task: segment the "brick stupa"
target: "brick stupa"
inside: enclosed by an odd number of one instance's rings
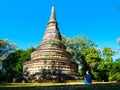
[[[54,6],[52,6],[52,8],[50,18],[48,23],[46,27],[46,30],[44,34],[43,39],[41,43],[38,47],[37,50],[32,53],[31,54],[31,60],[25,62],[23,67],[23,71],[26,76],[28,80],[39,80],[37,81],[46,80],[59,80],[57,79],[64,80],[68,80],[75,79],[75,75],[76,77],[78,74],[78,65],[74,62],[71,59],[71,55],[70,53],[66,51],[66,47],[64,45],[60,44],[61,40],[61,35],[58,28],[58,24],[56,20],[55,11]]]

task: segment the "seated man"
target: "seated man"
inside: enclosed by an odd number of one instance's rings
[[[86,71],[85,80],[82,80],[83,83],[87,84],[91,84],[92,82],[92,77],[89,70]]]

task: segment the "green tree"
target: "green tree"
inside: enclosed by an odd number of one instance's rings
[[[30,48],[26,50],[21,50],[19,49],[12,53],[8,55],[7,60],[6,58],[3,62],[3,69],[7,70],[6,71],[5,77],[7,81],[8,79],[10,82],[13,78],[17,78],[21,76],[22,76],[23,72],[22,70],[24,62],[28,60],[30,60],[30,54],[36,49],[32,47],[33,48]]]
[[[120,77],[120,74],[119,76],[120,73],[119,74],[120,67],[119,59],[118,59],[115,61],[113,61],[113,58],[112,58],[115,53],[114,52],[111,48],[107,47],[105,47],[101,53],[102,53],[101,56],[102,57],[102,61],[99,65],[99,68],[100,72],[99,72],[101,80],[108,81],[112,81],[117,80],[118,81]]]
[[[112,62],[113,60],[113,58],[112,58],[114,54],[112,49],[108,47],[105,47],[102,52],[103,54],[103,62]]]
[[[88,69],[92,69],[93,73],[94,72],[96,68],[97,71],[97,67],[99,63],[101,60],[101,58],[98,53],[98,50],[95,49],[96,46],[98,46],[87,37],[85,36],[76,36],[72,38],[66,38],[64,35],[62,38],[63,44],[64,42],[67,48],[67,52],[68,50],[72,55],[72,59],[76,61],[79,61],[80,62],[80,66],[83,67],[79,70],[80,74],[80,75],[84,75],[86,70]],[[93,75],[96,76],[98,75]],[[96,74],[95,72],[94,74]]]
[[[116,62],[106,62],[108,63],[100,64],[100,67],[99,65],[101,75],[100,75],[102,80],[107,81],[120,81],[120,71],[119,73],[120,69],[120,63]]]
[[[16,46],[16,45],[11,43],[7,40],[1,40],[0,38],[0,81],[6,79],[4,78],[6,71],[6,70],[1,68],[3,67],[2,61],[5,59],[6,59],[7,56],[11,53],[15,51],[17,47]]]
[[[6,58],[8,56],[6,55],[10,55],[8,54],[12,52],[15,50],[16,50],[17,46],[16,48],[16,45],[11,43],[7,40],[1,40],[0,38],[0,60],[2,60]]]
[[[111,81],[116,81],[114,80],[119,81],[120,81],[120,71],[119,73],[120,69],[120,63],[116,62],[112,62],[108,64],[108,73],[107,71],[108,76],[108,80]]]

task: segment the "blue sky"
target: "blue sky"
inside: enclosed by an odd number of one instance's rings
[[[62,34],[68,37],[73,37],[77,35],[84,35],[88,37],[98,45],[98,48],[102,49],[105,47],[110,47],[114,50],[118,50],[119,46],[116,41],[117,38],[120,37],[120,0],[0,0],[0,38],[3,39],[7,39],[12,43],[14,43],[19,47],[17,48],[26,49],[32,46],[38,46],[40,43],[44,34],[45,28],[46,30],[46,25],[49,19],[50,14],[52,5],[55,4],[56,16],[61,34]],[[115,56],[116,58],[120,57],[120,53]]]

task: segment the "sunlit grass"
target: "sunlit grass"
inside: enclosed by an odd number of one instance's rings
[[[94,83],[90,85],[86,85],[81,82],[76,82],[60,83],[51,83],[47,82],[49,83],[0,83],[0,90],[120,90],[120,83],[106,82],[92,82]]]
[[[80,82],[72,82],[70,83],[2,83],[1,82],[0,87],[25,87],[38,86],[54,86],[67,85],[71,85],[84,84]]]
[[[84,83],[80,82],[75,82],[61,83],[54,83],[50,82],[48,83],[0,83],[0,87],[25,87],[38,86],[53,86],[66,85],[84,85]],[[115,84],[112,82],[93,82],[93,84]]]

